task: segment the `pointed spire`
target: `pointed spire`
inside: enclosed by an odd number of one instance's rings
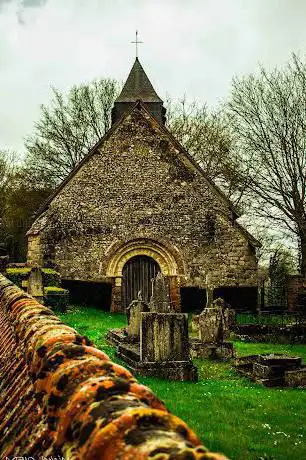
[[[136,59],[122,90],[115,102],[135,102],[140,99],[144,102],[162,102],[162,101],[157,94],[154,89],[142,66],[137,56]]]
[[[148,111],[161,123],[165,124],[166,119],[165,115],[167,110],[163,106],[163,101],[157,94],[143,68],[137,56],[135,61],[126,81],[120,94],[115,101],[112,111],[112,124],[116,123],[129,109],[132,106],[139,100],[143,102]]]

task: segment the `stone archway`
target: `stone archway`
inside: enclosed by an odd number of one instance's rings
[[[164,276],[169,278],[170,294],[170,299],[179,311],[180,298],[178,293],[179,289],[179,269],[182,265],[179,255],[174,256],[173,251],[169,250],[164,244],[148,239],[139,239],[130,241],[117,247],[111,247],[109,251],[110,253],[106,275],[113,280],[113,288],[112,311],[122,311],[122,287],[123,271],[127,262],[133,258],[139,256],[145,256],[152,259],[156,262]]]

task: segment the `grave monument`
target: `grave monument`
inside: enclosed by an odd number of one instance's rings
[[[306,366],[302,362],[302,357],[290,356],[275,353],[271,354],[255,355],[246,356],[235,359],[235,366],[237,370],[241,375],[250,379],[255,382],[268,387],[306,387]]]
[[[186,314],[172,312],[169,299],[167,284],[162,274],[158,273],[152,284],[152,295],[148,306],[142,300],[139,293],[137,300],[133,301],[127,309],[128,317],[128,327],[123,329],[113,329],[108,332],[107,337],[110,342],[117,346],[117,355],[124,360],[133,371],[142,375],[155,376],[176,380],[197,380],[197,370],[190,359],[188,329],[188,318]]]
[[[229,325],[232,320],[232,314],[228,304],[220,297],[212,302],[211,306],[206,307],[198,317],[196,322],[192,321],[194,325],[197,324],[198,337],[190,339],[191,356],[194,358],[209,358],[229,359],[234,356],[234,350],[232,342],[226,341],[228,339],[230,330]]]

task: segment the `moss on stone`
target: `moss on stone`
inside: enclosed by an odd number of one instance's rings
[[[27,279],[31,269],[30,267],[14,267],[10,268],[7,268],[6,273],[7,276],[12,282],[22,288],[22,281],[28,280]],[[59,273],[55,270],[50,268],[42,268],[43,276],[43,283],[45,287],[55,287],[53,286],[60,287],[60,277]]]

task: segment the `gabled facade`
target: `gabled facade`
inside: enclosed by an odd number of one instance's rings
[[[121,94],[115,103],[113,114],[114,124],[110,130],[75,169],[45,204],[28,234],[29,242],[28,259],[43,264],[55,265],[68,284],[78,281],[95,283],[108,286],[111,297],[111,307],[113,311],[122,311],[139,292],[148,301],[151,280],[159,270],[168,278],[171,302],[176,309],[186,311],[205,307],[205,289],[214,290],[216,295],[221,295],[236,308],[255,308],[257,299],[257,263],[255,253],[256,241],[236,222],[237,214],[232,205],[177,142],[164,125],[165,112],[161,100],[143,76],[138,59]],[[133,81],[138,72],[137,82]]]

